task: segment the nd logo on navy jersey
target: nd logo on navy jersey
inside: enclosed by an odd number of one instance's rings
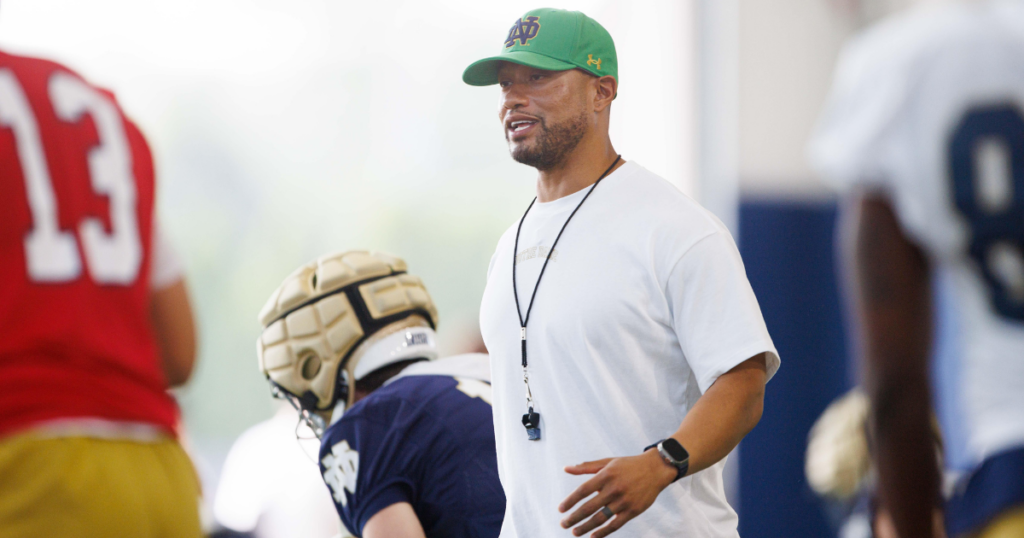
[[[506,502],[498,477],[491,408],[491,385],[479,379],[454,375],[409,375],[395,379],[357,403],[325,432],[320,453],[321,472],[333,496],[342,522],[355,536],[361,536],[365,525],[377,513],[395,503],[406,502],[414,508],[427,537],[462,538],[495,538],[499,534]]]
[[[540,28],[539,17],[535,16],[529,16],[524,19],[520,17],[511,28],[505,42],[505,48],[512,47],[517,39],[522,46],[527,46],[529,40],[536,37]]]
[[[324,470],[323,475],[325,482],[329,487],[336,502],[340,503],[343,507],[347,506],[347,498],[345,490],[354,495],[356,491],[359,468],[359,454],[351,448],[345,439],[332,446],[330,452],[323,457],[321,461]]]

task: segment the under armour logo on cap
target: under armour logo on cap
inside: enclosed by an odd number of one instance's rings
[[[540,28],[539,17],[535,16],[530,16],[518,19],[511,28],[505,42],[505,48],[512,47],[517,39],[522,46],[528,45],[528,41],[536,37]]]

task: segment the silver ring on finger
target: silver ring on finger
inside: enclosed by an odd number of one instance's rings
[[[607,506],[603,506],[600,511],[606,518],[610,520],[615,514]]]

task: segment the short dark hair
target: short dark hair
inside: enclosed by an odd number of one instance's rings
[[[356,381],[355,388],[358,392],[363,392],[368,394],[378,389],[390,379],[397,375],[407,367],[415,363],[427,360],[426,358],[412,358],[387,365],[371,372],[361,379]]]

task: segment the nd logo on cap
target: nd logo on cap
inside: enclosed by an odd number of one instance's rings
[[[613,40],[607,30],[596,21],[581,12],[544,8],[533,10],[518,18],[508,31],[499,54],[473,63],[463,72],[463,79],[467,84],[479,86],[498,84],[497,71],[503,61],[550,71],[562,71],[578,69],[597,77],[612,76],[618,81],[616,52]]]
[[[540,29],[539,17],[535,16],[529,16],[527,17],[518,19],[509,31],[508,36],[505,41],[505,48],[513,47],[517,39],[521,45],[527,46],[529,40],[537,36]]]

